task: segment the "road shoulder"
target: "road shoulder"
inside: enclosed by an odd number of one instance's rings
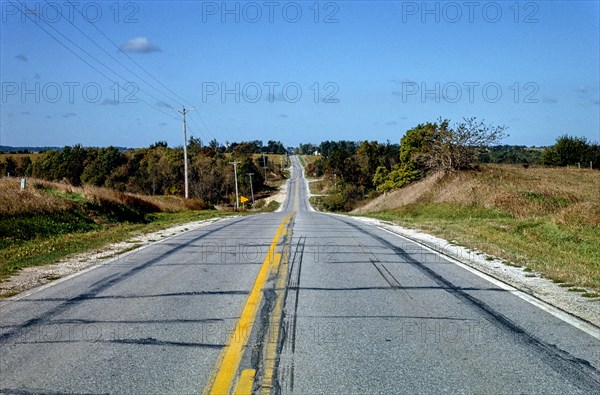
[[[378,227],[400,236],[412,240],[461,263],[466,266],[493,278],[541,301],[571,316],[595,327],[600,332],[600,303],[596,300],[583,298],[577,293],[571,292],[534,272],[524,272],[523,268],[505,265],[502,259],[490,256],[482,252],[453,244],[446,240],[415,230],[406,228],[387,222],[365,217],[352,216],[347,218],[353,218],[364,223]]]
[[[218,217],[181,224],[157,231],[134,236],[124,242],[112,243],[100,249],[76,254],[49,265],[25,267],[15,274],[0,283],[0,297],[12,299],[22,298],[25,291],[34,291],[41,287],[65,280],[86,270],[109,262],[126,254],[131,253],[152,244],[161,242],[169,238],[185,232],[199,229],[213,223],[235,217],[231,216],[228,217]]]

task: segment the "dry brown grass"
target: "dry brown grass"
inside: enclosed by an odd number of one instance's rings
[[[559,223],[574,221],[583,224],[600,226],[600,171],[587,169],[525,168],[517,166],[499,165],[487,165],[478,170],[462,172],[445,175],[435,175],[402,189],[381,196],[355,211],[357,213],[392,209],[415,203],[449,203],[499,209],[510,213],[516,218],[527,218],[551,215]]]
[[[0,161],[5,160],[3,159],[7,157],[11,157],[14,159],[18,161],[20,158],[24,157],[28,157],[34,162],[40,158],[45,154],[41,153],[25,153],[27,154],[21,153],[8,153],[2,152],[4,153],[0,153]]]
[[[75,206],[75,202],[47,191],[54,191],[69,195],[74,199],[78,198],[100,206],[119,204],[138,209],[143,212],[176,212],[184,210],[202,210],[208,207],[201,199],[186,199],[175,196],[147,196],[120,192],[109,189],[90,186],[77,187],[64,183],[51,182],[37,179],[27,179],[27,185],[25,190],[20,190],[20,179],[14,178],[0,178],[0,216],[12,216],[58,212],[71,209]]]
[[[600,289],[600,176],[598,170],[554,168],[527,168],[504,165],[488,165],[476,170],[444,175],[433,176],[407,187],[379,197],[365,206],[359,211],[378,218],[394,221],[404,226],[415,227],[455,242],[502,258],[535,271],[548,278],[587,288],[596,292]]]
[[[14,216],[24,214],[40,214],[66,210],[70,209],[73,204],[66,200],[48,194],[35,188],[33,183],[29,179],[26,190],[20,190],[20,179],[14,178],[0,178],[0,216]]]

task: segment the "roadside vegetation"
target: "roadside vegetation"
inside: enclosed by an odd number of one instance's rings
[[[115,147],[91,148],[79,146],[65,147],[59,150],[48,150],[41,154],[4,154],[0,156],[0,176],[10,175],[16,177],[31,177],[51,181],[66,182],[75,186],[88,185],[107,188],[122,192],[146,195],[182,196],[184,174],[183,147],[170,147],[164,142],[158,142],[147,148],[125,149]],[[188,146],[189,180],[189,197],[203,200],[208,205],[233,205],[235,198],[234,170],[231,162],[237,161],[238,183],[239,193],[247,197],[251,196],[250,179],[247,173],[252,173],[252,189],[259,198],[274,192],[274,184],[284,179],[285,169],[287,161],[286,150],[280,142],[270,141],[264,147],[261,141],[244,142],[221,145],[215,140],[204,146],[200,139],[190,138]]]
[[[127,149],[114,147],[90,148],[79,146],[50,149],[42,153],[16,152],[0,154],[0,175],[11,175],[0,179],[0,281],[24,267],[51,263],[72,254],[101,248],[110,243],[124,241],[136,234],[152,232],[178,224],[231,214],[235,199],[234,169],[231,162],[236,161],[239,194],[250,200],[253,192],[256,203],[252,209],[248,202],[242,206],[242,214],[260,211],[276,211],[280,204],[267,199],[286,181],[287,151],[280,142],[270,141],[265,145],[260,141],[220,144],[215,139],[205,147],[199,139],[191,138],[188,145],[190,199],[183,199],[183,147],[170,148],[165,142],[158,142],[147,148]],[[25,190],[20,190],[20,177],[26,178],[27,186]]]
[[[30,180],[26,190],[20,190],[19,179],[5,178],[0,180],[0,279],[5,278],[21,268],[28,266],[48,264],[71,254],[99,248],[107,244],[126,240],[136,234],[155,231],[177,224],[232,214],[209,209],[203,200],[196,199],[187,199],[171,196],[151,197],[126,193],[90,186],[76,187],[63,183],[58,183],[39,180]]]
[[[483,165],[479,169],[447,174],[436,174],[402,189],[391,192],[372,201],[358,209],[354,213],[389,221],[407,227],[420,229],[458,244],[504,259],[506,263],[521,266],[526,270],[536,272],[566,287],[576,285],[600,292],[600,201],[600,173],[596,170],[567,168],[529,168],[507,165]]]
[[[582,138],[566,135],[559,137],[553,146],[542,148],[498,145],[505,136],[503,127],[487,125],[473,118],[452,125],[446,120],[418,125],[406,132],[398,145],[370,142],[328,141],[316,146],[308,144],[299,146],[302,152],[319,152],[322,156],[306,164],[306,173],[310,178],[311,202],[318,210],[344,212],[374,217],[431,233],[459,244],[504,259],[507,264],[522,266],[526,272],[537,272],[569,289],[588,288],[591,292],[583,292],[582,296],[597,297],[600,290],[600,145]]]

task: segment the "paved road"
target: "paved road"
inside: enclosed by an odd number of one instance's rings
[[[297,158],[292,158],[294,172],[283,212],[223,220],[152,245],[19,299],[0,302],[0,393],[153,393],[247,392],[312,394],[417,393],[600,393],[600,334],[583,332],[531,304],[415,244],[376,227],[345,217],[312,212],[307,205],[306,186]]]

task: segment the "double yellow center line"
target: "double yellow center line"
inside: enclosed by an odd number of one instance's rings
[[[250,332],[254,324],[259,307],[262,301],[263,294],[262,290],[269,276],[272,266],[278,263],[280,256],[276,252],[277,244],[284,233],[287,225],[291,218],[292,213],[284,218],[280,224],[274,237],[242,311],[241,315],[233,331],[230,336],[227,344],[220,357],[209,383],[204,392],[206,394],[216,394],[220,395],[229,394],[236,376],[242,357],[244,349],[248,341]],[[251,389],[254,375],[252,371],[245,371],[240,378],[235,391],[246,392],[247,388]]]

